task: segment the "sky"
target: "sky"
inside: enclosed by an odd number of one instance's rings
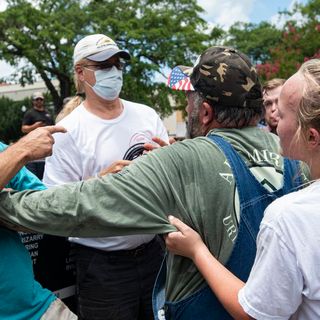
[[[263,21],[268,21],[276,24],[279,23],[279,17],[278,12],[287,9],[291,9],[296,2],[305,4],[308,0],[236,0],[198,0],[198,4],[204,8],[205,12],[203,15],[204,19],[210,23],[217,24],[226,29],[237,21],[257,23]]]
[[[279,19],[278,12],[283,10],[292,8],[295,2],[306,3],[308,0],[228,0],[198,0],[198,4],[203,7],[205,11],[202,16],[211,25],[218,25],[227,30],[231,25],[237,21],[257,23],[264,21],[268,21],[281,26],[281,22]],[[13,72],[14,68],[5,62],[0,60],[0,78],[9,76]],[[0,0],[0,12],[6,9],[6,0]]]

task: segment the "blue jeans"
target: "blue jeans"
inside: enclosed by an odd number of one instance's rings
[[[79,319],[88,320],[149,320],[153,319],[151,298],[153,285],[163,257],[163,249],[159,242],[159,240],[156,236],[152,241],[137,248],[132,250],[104,251],[80,245],[76,245],[77,283],[78,307],[78,313]]]

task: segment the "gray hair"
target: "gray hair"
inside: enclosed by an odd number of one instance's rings
[[[232,128],[236,128],[245,127],[249,125],[251,121],[255,120],[259,121],[262,118],[264,111],[263,105],[256,107],[252,108],[238,107],[234,107],[218,105],[214,105],[212,101],[205,99],[199,92],[195,91],[193,98],[194,104],[198,110],[205,101],[211,106],[214,111],[216,121],[220,124],[226,127]]]

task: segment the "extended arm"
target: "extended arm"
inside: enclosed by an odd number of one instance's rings
[[[156,151],[143,157],[117,174],[104,176],[98,179],[90,179],[85,181],[53,187],[48,190],[35,192],[31,191],[10,194],[0,193],[0,216],[5,220],[18,225],[22,225],[26,228],[39,232],[63,236],[79,236],[83,237],[104,236],[114,236],[146,233],[151,234],[166,233],[176,229],[168,223],[166,213],[172,211],[176,205],[176,200],[173,192],[174,188],[167,185],[173,180],[166,171],[167,165],[163,164],[163,161],[154,156],[158,152]],[[150,163],[146,157],[152,158]]]
[[[45,123],[41,121],[38,121],[33,124],[31,125],[22,125],[21,130],[22,132],[27,134],[28,133],[29,133],[37,128],[45,126]]]
[[[5,151],[1,153],[0,158],[0,167],[1,171],[0,180],[0,189],[2,189],[11,179],[27,162],[38,159],[42,158],[51,154],[54,141],[52,134],[56,132],[63,132],[66,130],[61,127],[48,127],[35,130],[11,146],[8,147]]]

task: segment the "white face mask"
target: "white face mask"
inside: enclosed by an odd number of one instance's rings
[[[96,82],[93,86],[86,82],[93,90],[98,96],[105,100],[110,100],[108,101],[114,100],[118,97],[121,91],[122,85],[123,84],[122,71],[118,70],[116,66],[114,66],[107,70],[96,70],[94,71]]]

